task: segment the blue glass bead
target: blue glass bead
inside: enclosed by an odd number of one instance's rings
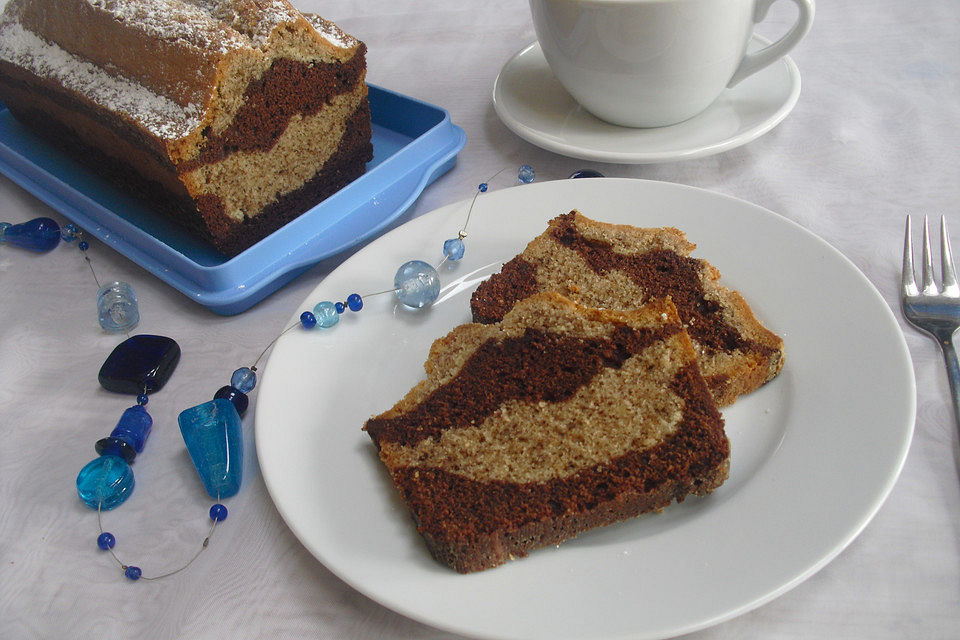
[[[337,312],[336,305],[332,302],[328,301],[324,301],[317,304],[314,308],[313,312],[317,319],[318,325],[326,329],[335,325],[339,322],[339,315]]]
[[[240,417],[234,405],[227,399],[218,398],[185,410],[178,417],[180,430],[192,461],[208,494],[215,499],[226,498],[236,494],[239,490],[242,478],[242,459],[243,449]]]
[[[465,246],[461,238],[453,238],[445,241],[443,247],[443,252],[445,256],[451,260],[456,261],[461,259],[465,252]]]
[[[255,371],[247,367],[241,367],[234,371],[231,378],[231,385],[244,393],[248,393],[255,388],[257,381],[257,377]]]
[[[338,314],[343,314],[346,310],[346,305],[342,302],[336,302],[335,304],[335,308]]]
[[[47,217],[40,217],[29,221],[17,224],[5,224],[0,235],[0,242],[9,243],[32,251],[41,252],[49,251],[56,247],[60,240],[60,228],[57,222]]]
[[[179,360],[181,351],[178,344],[169,337],[142,334],[134,336],[119,344],[108,357],[99,371],[98,378],[102,387],[110,391],[134,395],[156,392],[162,388],[174,371]]]
[[[249,400],[246,394],[233,386],[227,385],[219,389],[215,394],[214,399],[225,399],[231,402],[237,410],[238,414],[242,419],[248,407]]]
[[[77,227],[73,223],[68,223],[62,227],[61,232],[61,237],[64,242],[71,243],[79,238],[80,233]]]
[[[129,579],[133,581],[139,580],[142,575],[142,572],[140,568],[135,566],[126,566],[124,572],[125,576]]]
[[[134,477],[129,465],[122,458],[112,455],[103,455],[93,460],[83,467],[77,477],[76,484],[80,500],[93,509],[110,510],[123,503],[133,491],[135,484]]]
[[[211,519],[218,522],[225,520],[227,518],[228,514],[227,508],[222,504],[217,503],[213,505],[210,510],[209,514]]]
[[[519,167],[518,174],[518,179],[520,183],[524,184],[528,184],[533,182],[535,178],[535,171],[530,165],[524,164]]]
[[[603,174],[598,171],[590,169],[582,169],[573,173],[568,177],[571,179],[604,177]]]
[[[137,401],[138,405],[144,406],[148,404],[149,398],[147,394],[139,394],[137,397]]]
[[[488,190],[488,186],[486,182],[479,184],[478,188],[480,192],[485,192]]]
[[[5,241],[5,235],[7,230],[13,226],[10,222],[0,222],[0,244],[3,244]]]
[[[117,281],[102,286],[99,290],[97,296],[98,320],[103,330],[109,332],[125,332],[134,328],[139,322],[138,298],[135,291],[128,283]]]
[[[80,241],[78,244],[78,249],[83,252],[86,252],[89,248],[89,243],[86,241]]]
[[[115,546],[115,537],[110,532],[104,532],[99,535],[97,539],[97,543],[98,547],[102,550],[109,550]]]
[[[347,296],[347,305],[350,310],[354,312],[359,312],[363,306],[363,302],[362,297],[358,294],[354,293]]]
[[[136,405],[125,410],[110,436],[122,440],[132,446],[137,453],[141,453],[151,432],[153,422],[152,418],[142,405]]]
[[[135,460],[137,453],[135,449],[127,442],[119,438],[113,437],[109,437],[99,440],[95,445],[95,449],[98,454],[102,456],[115,456],[123,458],[129,464]]]
[[[300,319],[301,325],[305,328],[310,329],[316,326],[317,322],[316,318],[312,312],[306,311],[301,314]]]
[[[425,262],[418,260],[412,260],[402,265],[397,271],[394,282],[395,293],[400,302],[408,307],[419,308],[430,305],[439,297],[440,287],[439,275],[434,267]]]

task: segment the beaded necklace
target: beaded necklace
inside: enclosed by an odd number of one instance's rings
[[[130,285],[120,281],[101,286],[87,254],[89,245],[74,224],[62,228],[51,218],[39,218],[20,224],[0,223],[0,244],[11,244],[39,252],[51,251],[62,241],[76,242],[98,285],[98,319],[105,332],[127,332],[128,338],[113,350],[97,374],[101,386],[112,392],[136,395],[136,404],[125,410],[113,431],[94,445],[99,456],[86,464],[77,476],[76,485],[80,501],[97,512],[98,526],[97,548],[109,553],[129,580],[157,580],[183,571],[207,548],[218,523],[227,518],[228,510],[220,501],[238,493],[242,478],[242,418],[249,405],[248,393],[256,388],[258,363],[282,335],[298,327],[328,329],[338,324],[340,314],[362,310],[364,297],[393,293],[401,304],[417,309],[429,306],[439,298],[440,286],[439,268],[447,261],[458,261],[464,257],[467,228],[476,199],[488,190],[488,183],[503,170],[480,184],[469,205],[464,223],[456,236],[443,242],[443,257],[436,266],[422,260],[411,260],[401,265],[395,274],[393,288],[368,294],[351,293],[341,302],[325,300],[299,315],[299,321],[285,328],[266,346],[251,366],[236,369],[229,383],[218,390],[213,399],[182,411],[177,420],[188,452],[207,493],[216,501],[208,512],[212,524],[198,551],[183,566],[156,576],[144,576],[140,567],[123,563],[114,552],[116,537],[102,527],[102,512],[114,509],[131,496],[136,482],[130,465],[143,449],[154,423],[146,408],[150,394],[159,391],[173,374],[180,357],[180,347],[171,337],[128,334],[140,322],[136,293]],[[516,177],[521,185],[533,182],[536,174],[531,166],[522,164]]]

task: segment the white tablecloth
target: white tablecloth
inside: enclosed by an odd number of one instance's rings
[[[612,176],[662,180],[697,186],[754,202],[798,223],[831,243],[863,271],[899,316],[897,294],[904,214],[946,214],[960,243],[960,4],[954,0],[821,1],[812,32],[791,55],[800,68],[804,88],[794,112],[773,131],[743,147],[699,160],[639,166],[590,163],[546,152],[521,140],[500,123],[491,105],[491,86],[505,60],[535,38],[524,1],[440,2],[433,0],[335,0],[297,3],[334,20],[369,44],[369,81],[444,107],[469,136],[456,168],[430,186],[399,222],[472,195],[479,180],[505,167],[530,163],[541,180],[560,179],[587,165]],[[109,433],[129,399],[100,390],[95,373],[118,338],[100,332],[93,310],[95,285],[76,251],[61,248],[44,256],[0,246],[0,637],[203,638],[209,637],[446,638],[451,636],[390,611],[344,584],[306,551],[283,523],[259,476],[253,441],[253,410],[245,418],[246,486],[229,504],[231,516],[216,532],[210,547],[187,571],[161,581],[130,584],[95,544],[98,518],[75,497],[74,476],[93,455],[93,441]],[[805,582],[763,607],[692,636],[698,638],[947,638],[960,636],[960,486],[953,450],[957,437],[940,355],[932,341],[904,325],[918,384],[918,413],[914,439],[900,479],[873,521],[837,558]],[[104,516],[104,526],[122,539],[124,559],[154,573],[185,560],[203,537],[208,499],[190,475],[175,420],[180,409],[203,401],[277,334],[315,285],[351,252],[324,261],[250,311],[229,318],[212,314],[96,240],[88,252],[100,277],[132,282],[140,295],[141,332],[174,336],[184,353],[170,384],[148,405],[157,425],[137,471],[139,498]],[[0,221],[21,222],[40,215],[66,220],[4,177],[0,179]],[[760,33],[775,37],[792,18],[790,3],[779,3]]]

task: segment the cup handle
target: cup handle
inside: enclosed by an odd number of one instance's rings
[[[814,0],[791,0],[797,5],[799,12],[797,21],[791,29],[779,40],[755,53],[745,55],[727,86],[731,88],[748,76],[764,68],[787,54],[807,33],[812,25],[815,10],[814,5]],[[770,7],[777,0],[758,0],[754,16],[754,24],[763,21]]]

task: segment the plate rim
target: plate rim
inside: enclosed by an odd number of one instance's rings
[[[815,574],[846,548],[865,528],[883,505],[900,476],[912,441],[916,410],[915,378],[912,365],[902,369],[910,384],[904,394],[906,415],[910,416],[905,426],[896,430],[900,437],[892,471],[874,494],[870,503],[864,506],[862,518],[835,541],[831,549],[812,564],[807,565],[792,578],[773,590],[713,617],[699,620],[686,626],[671,628],[666,634],[661,630],[631,633],[630,637],[659,638],[688,633],[715,625],[752,610],[782,595]],[[272,470],[265,468],[263,461],[269,459],[262,450],[267,436],[264,430],[269,419],[262,414],[263,397],[273,392],[269,384],[273,353],[272,353],[265,367],[256,414],[256,445],[261,463],[261,472],[269,494],[286,524],[309,552],[345,583],[379,603],[403,615],[436,628],[481,638],[508,638],[529,636],[487,633],[443,620],[383,597],[361,582],[356,581],[335,562],[331,562],[328,554],[303,538],[276,494],[277,488]],[[774,217],[794,233],[798,232],[817,243],[843,264],[846,269],[858,277],[866,293],[886,311],[886,320],[896,327],[896,352],[908,366],[911,361],[905,339],[893,313],[876,288],[852,261],[824,240],[798,224],[763,207],[732,196],[676,183],[622,178],[603,178],[589,183],[629,183],[642,189],[655,185],[659,189],[695,192],[705,197],[726,199],[740,206],[746,206]],[[389,243],[408,225],[427,224],[430,218],[464,205],[465,200],[429,212],[397,228],[369,245],[342,265],[337,270],[348,271],[355,260],[363,260],[365,252],[372,252]],[[316,297],[316,290],[306,297],[306,302]],[[296,322],[298,313],[294,312],[290,322]],[[324,286],[325,279],[316,288]]]

